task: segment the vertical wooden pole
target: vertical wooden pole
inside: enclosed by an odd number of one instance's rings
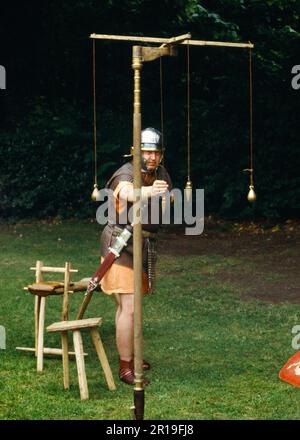
[[[38,345],[37,366],[37,371],[42,373],[43,369],[43,362],[44,342],[44,329],[45,313],[46,297],[41,297],[40,304],[39,316],[38,335]]]
[[[35,321],[35,355],[37,358],[38,352],[38,341],[39,321],[40,307],[41,297],[37,295],[35,295],[34,311]],[[38,283],[42,281],[42,274],[41,269],[43,265],[43,262],[38,260],[37,262],[36,260],[36,271],[35,276],[37,284]]]
[[[134,148],[133,169],[134,187],[135,193],[134,197],[133,220],[133,258],[134,280],[134,360],[135,382],[134,390],[135,410],[135,414],[140,413],[139,419],[143,419],[143,410],[138,409],[138,401],[141,401],[138,396],[144,393],[143,386],[143,370],[142,366],[143,354],[142,314],[142,235],[141,212],[141,80],[142,58],[142,46],[133,46],[133,54],[132,67],[134,71],[134,101],[133,124],[133,144]]]
[[[68,333],[67,331],[63,331],[62,333],[61,331],[62,349],[62,355],[63,371],[63,375],[64,389],[69,389],[69,364],[68,345]]]
[[[37,360],[37,372],[43,372],[44,336],[44,330],[45,312],[46,298],[37,296],[37,299],[35,303],[35,335],[36,339],[35,343]],[[43,262],[38,260],[36,263],[36,282],[41,282],[43,278],[42,273]]]
[[[79,330],[74,330],[73,333],[73,337],[74,347],[76,358],[78,378],[80,393],[81,400],[85,400],[89,398],[87,381],[86,377],[85,366],[83,351],[83,345],[82,338],[81,334]]]
[[[63,369],[64,385],[64,389],[69,389],[69,368],[68,345],[68,333],[69,332],[65,331],[61,333],[62,347],[62,355]],[[62,312],[62,321],[68,320],[69,299],[70,281],[70,273],[71,265],[69,262],[65,262],[64,283],[63,309]],[[77,359],[77,353],[76,356]]]
[[[35,319],[35,354],[36,358],[38,354],[38,337],[39,323],[40,305],[41,297],[37,295],[35,295],[34,311]]]
[[[64,321],[68,320],[68,313],[69,297],[69,293],[70,287],[69,289],[70,279],[70,272],[71,266],[69,262],[67,262],[65,263],[64,282],[64,287],[63,306],[62,317],[62,321]]]
[[[104,372],[108,387],[111,390],[116,390],[116,388],[111,370],[105,351],[103,345],[101,338],[97,329],[92,327],[91,332],[91,337],[93,342],[99,359]]]

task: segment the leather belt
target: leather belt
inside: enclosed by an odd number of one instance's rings
[[[143,230],[142,231],[142,236],[146,238],[155,238],[157,237],[157,233],[147,231]],[[123,229],[115,225],[111,225],[115,232],[119,234],[123,231]]]

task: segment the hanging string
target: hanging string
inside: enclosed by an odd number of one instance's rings
[[[191,141],[190,130],[191,126],[190,117],[190,51],[189,40],[187,40],[187,181],[185,187],[185,197],[188,202],[191,200],[192,194],[192,184],[190,176],[191,172],[190,168],[191,156]]]
[[[249,52],[249,101],[250,109],[249,113],[250,121],[250,170],[250,185],[254,186],[253,185],[253,90],[252,69],[252,50],[250,47]]]
[[[252,49],[250,46],[249,51],[249,132],[250,130],[249,136],[250,158],[250,168],[245,170],[250,173],[250,181],[249,190],[247,198],[249,202],[254,202],[256,199],[256,195],[254,190],[254,186],[253,173],[254,172],[253,165],[253,89],[252,66]]]
[[[162,148],[164,151],[164,114],[163,95],[163,74],[162,57],[160,57],[160,107],[161,125],[162,143]],[[162,162],[163,164],[164,158],[164,157],[163,155]]]
[[[162,57],[160,57],[160,110],[161,122],[162,148],[162,155],[161,164],[164,165],[164,115],[163,94],[163,72]],[[167,197],[163,196],[161,202],[162,212],[164,216],[166,209],[166,198]]]
[[[190,158],[191,160],[190,149],[191,144],[190,137],[190,129],[191,125],[190,120],[190,51],[189,40],[187,40],[187,163],[188,171],[187,180],[190,181]]]
[[[97,137],[96,116],[96,70],[95,63],[96,59],[95,50],[95,41],[93,38],[93,130],[94,150],[94,184],[97,185],[97,141],[96,137]]]
[[[98,200],[99,192],[100,192],[98,188],[97,181],[97,137],[96,114],[96,62],[95,45],[95,41],[93,38],[92,55],[92,60],[93,68],[92,66],[93,74],[93,133],[94,155],[94,189],[91,196],[92,200],[96,201]]]

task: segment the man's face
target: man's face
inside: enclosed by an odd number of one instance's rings
[[[157,151],[142,151],[142,156],[144,160],[145,164],[145,166],[149,172],[153,171],[159,166],[161,159],[161,153]]]

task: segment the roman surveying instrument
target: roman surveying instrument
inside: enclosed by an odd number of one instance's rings
[[[93,34],[89,35],[93,42],[93,84],[95,93],[95,40],[113,40],[140,43],[155,44],[159,46],[134,45],[132,49],[132,66],[134,77],[133,124],[133,185],[135,191],[133,209],[133,259],[134,281],[134,364],[135,377],[133,418],[137,420],[144,420],[144,407],[143,362],[142,287],[142,226],[140,217],[141,207],[141,170],[142,166],[141,143],[141,73],[143,64],[167,56],[177,56],[176,45],[187,45],[188,70],[189,68],[189,52],[190,46],[210,46],[236,48],[249,48],[250,94],[250,167],[244,170],[250,173],[250,181],[248,197],[248,201],[254,201],[256,197],[254,192],[253,171],[252,126],[252,77],[251,50],[254,46],[251,42],[245,43],[238,43],[196,40],[191,40],[191,33],[171,38],[160,38],[133,36],[109,35]],[[130,237],[132,230],[125,228],[117,243],[111,247],[111,251],[103,262],[101,266],[93,276],[86,293],[85,298],[78,315],[77,320],[82,317],[92,294],[102,277],[122,250]],[[95,163],[95,180],[92,198],[96,199],[98,190],[97,180],[96,131],[95,95],[94,92],[94,141]],[[187,194],[191,194],[192,186],[190,171],[190,123],[188,114],[188,149],[188,170],[187,181],[185,189]],[[188,111],[189,109],[189,69],[188,71]]]

